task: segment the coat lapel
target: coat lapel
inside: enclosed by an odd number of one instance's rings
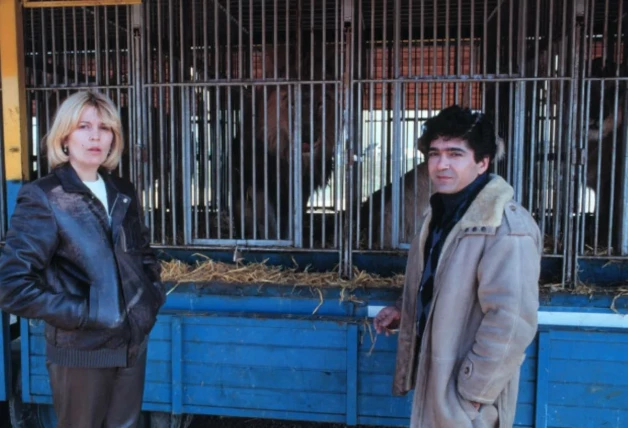
[[[131,197],[119,191],[115,184],[108,174],[104,174],[103,176],[107,189],[107,193],[110,209],[111,223],[112,239],[115,244],[119,238],[121,227],[130,205]]]
[[[66,193],[76,193],[81,194],[90,210],[95,216],[107,235],[110,233],[110,229],[109,220],[103,206],[92,193],[87,186],[83,183],[70,163],[65,163],[53,171],[59,180],[63,188]],[[104,179],[105,175],[101,173]]]

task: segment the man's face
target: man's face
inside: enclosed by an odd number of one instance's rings
[[[471,149],[466,141],[458,138],[446,139],[441,137],[431,142],[428,153],[428,166],[429,174],[436,193],[453,194],[459,192],[471,183],[480,175],[486,171],[489,165],[489,156],[484,157],[480,162],[476,162],[474,158],[474,151]]]

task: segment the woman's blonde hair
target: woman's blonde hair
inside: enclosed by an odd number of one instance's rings
[[[113,134],[113,139],[109,155],[101,166],[110,171],[118,167],[124,148],[121,120],[117,109],[112,100],[102,93],[90,91],[82,91],[74,94],[65,99],[57,111],[52,125],[45,139],[49,167],[53,169],[69,161],[69,156],[62,150],[67,138],[77,127],[81,117],[86,108],[94,107],[103,123],[110,128]]]

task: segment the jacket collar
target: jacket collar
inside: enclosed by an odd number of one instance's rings
[[[89,190],[82,181],[74,169],[68,161],[62,165],[54,169],[53,172],[59,180],[65,192],[76,193],[89,193]]]
[[[131,199],[129,195],[122,194],[106,170],[100,168],[99,173],[102,177],[107,189],[107,196],[111,219],[111,229],[113,233],[114,242],[118,239],[119,233],[119,228],[128,210]],[[69,162],[52,170],[59,180],[65,192],[91,194],[90,190],[85,185]],[[104,220],[104,224],[109,223]]]
[[[462,230],[471,227],[497,227],[501,225],[506,204],[513,199],[514,194],[514,190],[504,179],[497,175],[491,174],[490,180],[486,185],[479,193],[471,204],[459,223]]]

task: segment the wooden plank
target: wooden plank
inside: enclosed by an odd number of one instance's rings
[[[628,355],[628,343],[613,343],[609,341],[599,342],[601,341],[588,341],[584,338],[581,340],[572,340],[566,341],[556,340],[552,340],[552,345],[550,351],[550,358],[553,360],[568,360],[576,357],[580,360],[594,362],[625,362]]]
[[[171,350],[172,345],[170,341],[156,341],[149,341],[147,349],[148,354],[147,355],[148,359],[154,361],[171,361],[172,357]]]
[[[30,355],[41,355],[46,356],[46,347],[45,338],[40,335],[31,335],[29,342],[29,351]]]
[[[283,368],[236,366],[227,366],[220,364],[213,364],[185,363],[183,369],[184,384],[228,389],[233,388],[268,389],[272,389],[280,385],[287,392],[310,392],[335,393],[342,394],[346,393],[346,371],[326,371],[298,370],[288,367]]]
[[[358,421],[359,425],[371,425],[391,427],[408,427],[410,422],[410,418],[377,417],[365,416],[359,416]]]
[[[146,382],[144,391],[143,400],[147,402],[156,403],[167,404],[169,407],[168,411],[171,411],[172,395],[172,389],[170,383],[162,383]]]
[[[359,371],[361,374],[366,373],[393,373],[395,368],[395,359],[396,353],[382,352],[369,354],[360,352],[359,357]]]
[[[31,378],[30,380],[31,372],[29,350],[29,343],[31,339],[31,333],[30,329],[32,323],[34,328],[37,328],[38,324],[43,330],[43,322],[31,321],[25,318],[19,318],[21,337],[20,352],[22,392],[22,402],[31,402],[31,394],[30,390]]]
[[[598,384],[607,385],[622,386],[628,390],[628,372],[627,365],[628,355],[625,356],[626,360],[620,362],[616,361],[605,361],[597,363],[591,361],[575,359],[578,355],[576,352],[573,359],[556,359],[551,361],[551,369],[549,373],[550,382],[561,382],[576,383],[594,385]]]
[[[182,320],[186,326],[195,325],[200,325],[216,327],[232,327],[236,325],[240,327],[260,327],[282,329],[290,328],[300,330],[308,330],[312,329],[321,330],[345,331],[346,320],[320,319],[297,319],[286,315],[278,317],[266,317],[259,315],[243,314],[239,315],[233,314],[230,316],[215,314],[211,314],[186,317]],[[226,298],[222,297],[223,301]]]
[[[185,407],[192,406],[210,406],[228,408],[234,408],[264,411],[271,410],[297,412],[324,413],[340,414],[344,417],[346,409],[345,394],[323,393],[315,393],[311,392],[295,394],[286,394],[279,382],[275,390],[249,389],[230,388],[226,390],[221,388],[201,386],[185,385],[183,394]]]
[[[391,372],[387,374],[360,373],[358,381],[358,395],[366,395],[388,397],[392,396],[393,373]]]
[[[549,384],[549,371],[551,339],[552,331],[547,332],[539,332],[538,337],[537,374],[536,385],[535,414],[535,427],[542,428],[547,426],[547,408]]]
[[[46,357],[42,355],[29,355],[30,365],[30,375],[38,375],[47,376],[48,372],[46,366]]]
[[[585,402],[574,403],[570,406],[552,406],[548,413],[548,426],[559,428],[591,428],[595,427],[624,428],[628,426],[628,410],[624,409],[610,409],[590,407]]]
[[[358,329],[357,325],[350,325],[347,330],[346,335],[346,368],[346,425],[355,425],[357,422],[358,411],[357,400],[358,370]]]
[[[319,370],[342,371],[346,370],[346,356],[344,351],[332,349],[328,349],[277,347],[217,344],[209,346],[204,343],[183,343],[183,355],[186,361],[201,363],[216,363],[228,366],[275,367],[289,367],[297,370],[304,369]]]
[[[518,401],[515,415],[514,426],[523,428],[524,427],[534,428],[534,422],[535,409],[533,404],[523,404]]]
[[[379,352],[381,351],[396,352],[397,346],[397,335],[391,335],[387,337],[384,335],[379,335],[371,337],[368,331],[363,333],[363,339],[359,349],[362,352]],[[373,332],[374,335],[374,329]]]
[[[169,295],[168,300],[163,310],[192,311],[197,315],[204,313],[209,316],[242,314],[250,316],[251,313],[271,315],[285,318],[290,315],[301,317],[310,317],[317,308],[316,316],[339,316],[344,317],[352,315],[352,306],[349,302],[339,303],[338,298],[324,300],[319,308],[320,301],[318,297],[314,298],[311,294],[306,297],[297,298],[291,297],[261,296],[239,296],[231,298],[221,295],[213,295],[209,294],[198,296],[174,292]]]
[[[150,360],[147,362],[146,373],[146,382],[163,383],[170,383],[171,379],[171,367],[170,362],[166,361],[160,361]]]
[[[171,391],[172,405],[172,414],[179,414],[183,413],[182,405],[183,403],[183,378],[182,373],[183,357],[182,353],[183,349],[183,344],[181,318],[179,317],[173,317],[171,325],[171,341],[172,349],[171,353],[172,357],[171,362],[171,381],[172,387]]]
[[[51,396],[51,390],[49,381],[49,377],[46,375],[30,375],[30,393],[33,395],[47,395]]]
[[[526,381],[524,382],[520,382],[519,386],[518,395],[518,403],[525,404],[529,404],[534,405],[536,398],[536,381],[532,382]]]
[[[220,407],[216,406],[203,406],[188,405],[185,412],[202,415],[217,415],[229,417],[235,417],[257,419],[257,418],[270,419],[280,419],[292,421],[304,421],[328,423],[342,423],[344,420],[344,414],[319,413],[294,411],[270,410],[265,409],[261,410],[257,409]],[[253,423],[250,428],[254,428]]]
[[[577,403],[582,403],[591,408],[628,410],[628,389],[624,386],[596,384],[582,384],[565,382],[553,383],[549,385],[549,398],[547,402],[550,407],[559,406],[568,406]]]
[[[358,399],[359,416],[388,417],[392,416],[411,415],[411,410],[412,394],[408,394],[407,396],[401,397],[395,397],[391,396],[387,397],[377,396],[360,395]]]
[[[158,320],[150,334],[150,340],[153,341],[159,340],[160,341],[171,341],[171,336],[170,321],[171,317],[164,317],[160,314],[158,316]]]
[[[534,358],[526,358],[526,359],[521,367],[520,374],[520,381],[534,381],[536,378],[537,365],[537,361],[536,357]]]
[[[325,348],[345,349],[347,345],[346,338],[346,329],[331,330],[327,329],[317,329],[316,324],[311,323],[305,328],[293,326],[292,321],[284,322],[283,327],[266,327],[262,321],[256,325],[242,325],[237,321],[232,321],[232,325],[228,326],[207,324],[183,325],[183,342],[234,344],[277,346],[310,347],[324,344]]]
[[[628,344],[628,336],[623,330],[622,332],[616,331],[588,331],[580,329],[570,330],[565,330],[555,329],[553,335],[553,341],[571,341],[581,343],[587,342],[595,344],[604,343],[611,343]]]

